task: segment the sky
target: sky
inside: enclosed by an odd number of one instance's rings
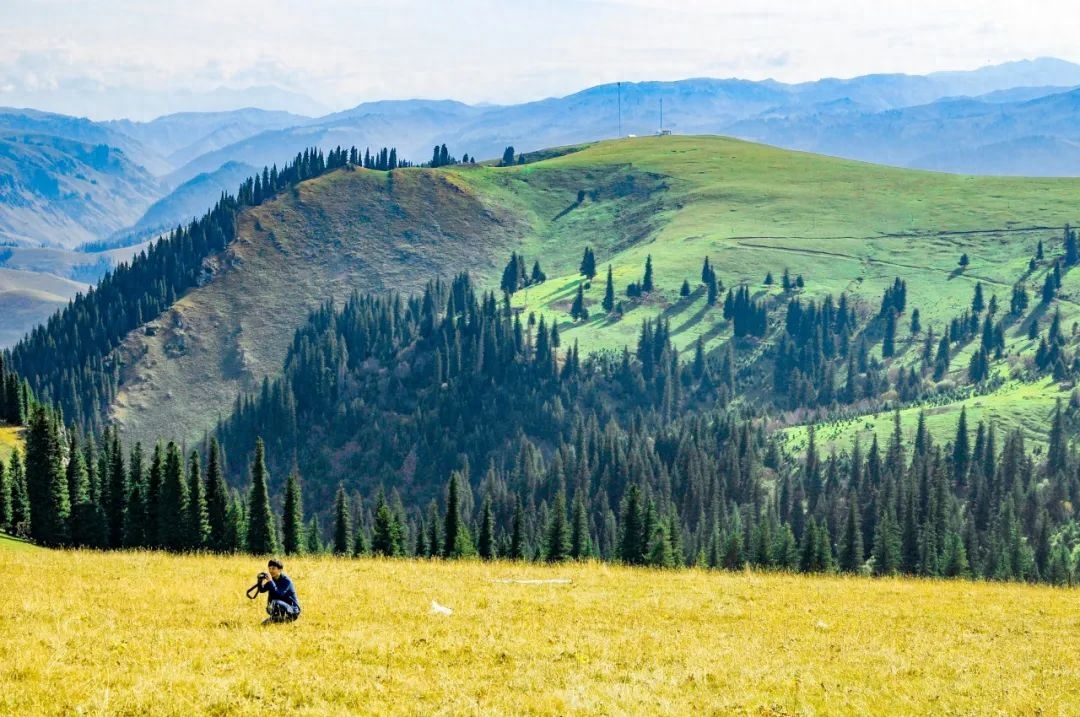
[[[449,98],[471,103],[505,104],[563,95],[606,82],[718,77],[801,81],[884,72],[919,74],[943,70],[965,70],[1008,61],[1050,56],[1080,63],[1080,14],[1073,3],[1059,0],[877,0],[762,0],[737,4],[720,0],[307,0],[154,0],[1,0],[0,5],[0,106],[28,106],[98,119],[125,117],[148,119],[171,111],[223,109],[251,104],[315,115],[378,99]]]

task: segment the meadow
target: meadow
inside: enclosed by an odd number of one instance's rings
[[[501,562],[440,562],[302,557],[285,560],[305,611],[295,624],[261,627],[264,601],[243,597],[265,560],[248,557],[179,556],[142,552],[45,551],[6,539],[0,542],[0,568],[9,587],[0,626],[0,713],[15,715],[112,715],[387,714],[418,715],[521,714],[658,715],[1075,714],[1080,697],[1074,639],[1080,627],[1077,591],[1024,585],[776,574],[641,570],[596,564],[537,565]],[[433,613],[432,600],[453,610],[451,615]]]

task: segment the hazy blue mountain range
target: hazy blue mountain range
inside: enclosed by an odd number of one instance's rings
[[[894,165],[964,173],[1026,175],[1079,175],[1080,167],[1080,65],[1047,58],[988,67],[976,71],[935,73],[924,76],[887,74],[799,83],[702,78],[668,82],[627,82],[593,87],[567,96],[508,106],[473,106],[448,100],[400,100],[372,102],[318,117],[253,108],[172,114],[149,121],[118,120],[101,122],[26,109],[0,109],[0,243],[22,248],[53,247],[8,283],[33,284],[33,273],[51,274],[72,291],[99,278],[115,254],[86,256],[73,249],[136,245],[201,213],[224,191],[231,191],[256,168],[285,162],[309,146],[397,147],[400,156],[420,163],[430,158],[433,145],[447,143],[452,155],[497,158],[508,144],[524,151],[630,134],[652,134],[662,126],[676,133],[726,134],[779,146]],[[37,321],[29,298],[19,312],[0,312],[1,317],[20,316],[17,327],[0,318],[0,331],[19,332]],[[265,93],[215,94],[215,108]],[[57,304],[52,295],[37,318]]]

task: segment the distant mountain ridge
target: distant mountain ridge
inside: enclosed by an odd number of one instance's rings
[[[569,95],[515,105],[470,105],[451,100],[389,100],[369,102],[318,117],[254,108],[166,115],[150,121],[117,120],[102,122],[27,109],[0,109],[0,242],[26,247],[47,246],[68,250],[86,244],[112,246],[136,244],[205,210],[225,191],[234,191],[241,171],[282,164],[309,146],[396,146],[399,156],[421,163],[430,157],[433,145],[447,144],[452,155],[496,159],[509,144],[519,152],[634,134],[654,134],[662,125],[677,134],[723,134],[788,148],[885,164],[949,172],[1009,175],[1080,176],[1080,65],[1047,57],[966,71],[925,75],[883,74],[799,83],[701,78],[661,82],[627,82],[594,86]],[[56,277],[69,278],[71,265],[101,266],[94,262],[56,254]],[[0,317],[0,331],[22,332],[44,317],[26,309],[17,327]],[[264,96],[257,92],[228,95],[236,102]],[[108,161],[96,167],[94,157],[108,156]]]

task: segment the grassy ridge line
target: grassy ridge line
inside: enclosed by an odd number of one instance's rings
[[[159,553],[2,552],[5,574],[19,589],[8,602],[18,619],[0,620],[0,712],[10,714],[106,713],[180,715],[209,714],[256,715],[272,709],[298,715],[362,712],[370,714],[987,714],[1066,713],[1080,700],[1071,635],[1079,626],[1072,591],[1022,585],[643,570],[589,564],[554,566],[297,558],[286,562],[305,610],[295,625],[260,628],[263,600],[249,602],[242,595],[263,561],[244,557],[167,556]],[[570,585],[530,585],[495,582],[505,578],[571,578]],[[432,599],[453,609],[450,617],[430,613]]]

